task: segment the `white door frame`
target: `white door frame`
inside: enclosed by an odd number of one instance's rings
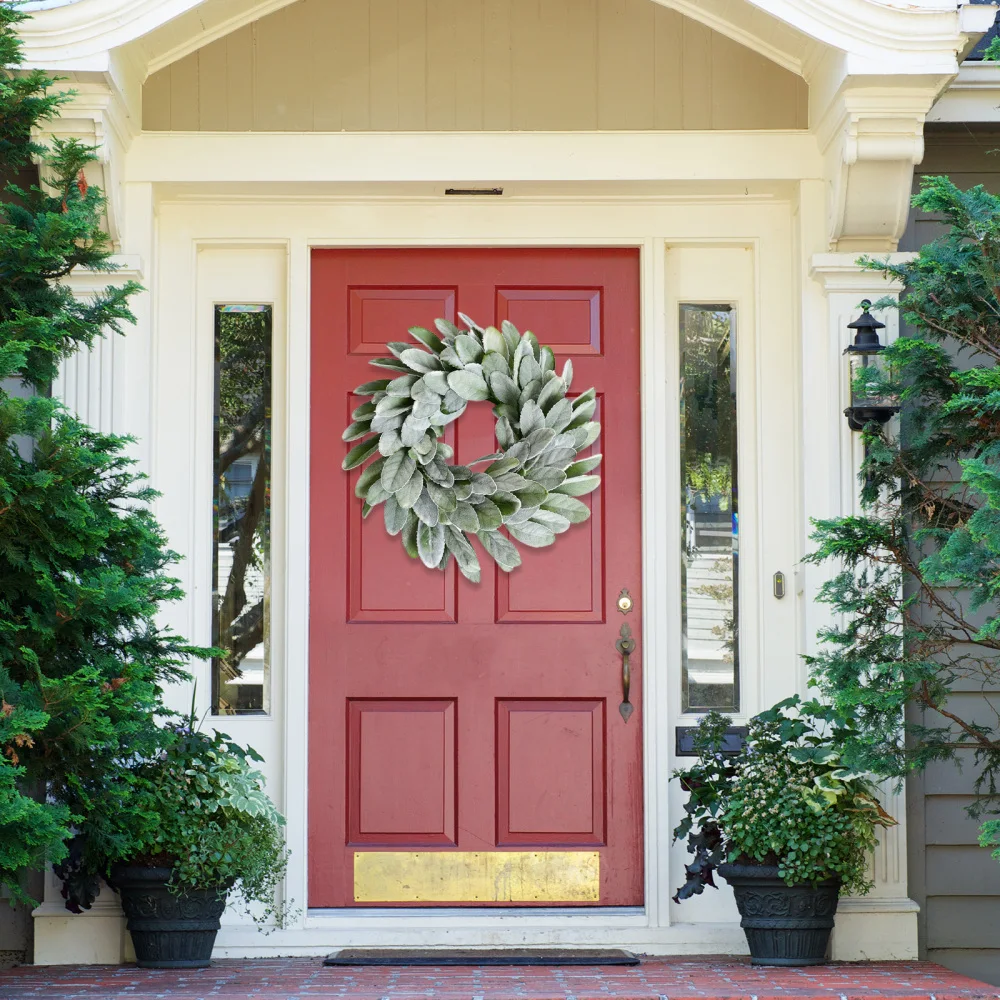
[[[670,899],[683,863],[683,847],[670,851],[670,830],[677,817],[677,789],[669,790],[674,732],[679,716],[679,531],[670,498],[679,497],[676,301],[705,301],[705,289],[667,289],[667,247],[746,248],[754,297],[750,330],[743,310],[740,333],[755,344],[754,356],[740,360],[751,390],[759,394],[761,372],[783,381],[783,468],[756,471],[759,483],[777,478],[784,497],[794,497],[798,445],[794,438],[796,342],[790,203],[768,196],[713,200],[702,197],[620,198],[503,198],[492,204],[441,198],[219,198],[162,201],[158,206],[151,363],[153,437],[150,460],[152,484],[165,493],[156,508],[173,547],[188,554],[179,571],[189,598],[168,612],[169,621],[196,642],[208,641],[211,558],[211,303],[224,301],[287,302],[285,326],[275,311],[273,564],[285,583],[273,602],[272,700],[277,714],[271,717],[226,717],[219,727],[266,753],[271,791],[286,811],[291,858],[287,894],[302,903],[306,887],[309,451],[309,260],[314,246],[634,246],[641,251],[643,539],[643,602],[645,904],[641,907],[578,909],[357,909],[304,911],[287,929],[262,937],[246,923],[226,920],[216,946],[218,955],[317,954],[336,946],[555,944],[568,946],[617,945],[651,953],[744,952],[746,945],[726,890],[689,903],[677,914]],[[744,689],[757,691],[748,708],[793,692],[798,684],[796,599],[768,605],[758,653],[746,654]],[[761,525],[760,542],[790,575],[797,556],[798,518],[788,508]],[[757,401],[751,427],[741,412],[741,469],[759,465],[764,419],[774,419]],[[208,665],[197,665],[199,698],[208,709]],[[717,298],[734,299],[721,277]]]

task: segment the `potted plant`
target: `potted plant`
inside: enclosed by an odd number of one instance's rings
[[[703,718],[696,731],[697,763],[675,772],[688,796],[685,816],[674,832],[675,839],[686,837],[694,860],[686,868],[687,881],[674,898],[677,903],[714,885],[715,869],[732,885],[753,964],[791,966],[824,963],[840,893],[866,894],[872,887],[868,857],[876,842],[876,829],[896,824],[879,804],[874,783],[868,776],[843,768],[837,746],[849,724],[818,702],[801,703],[793,697],[751,720],[743,747],[736,753],[723,753],[724,738],[731,719],[714,712]]]
[[[221,917],[229,897],[241,902],[259,923],[283,923],[286,907],[276,904],[276,891],[288,865],[283,833],[284,820],[264,791],[264,776],[253,766],[262,759],[253,749],[240,746],[224,734],[199,732],[192,717],[180,724],[164,727],[164,745],[157,755],[131,765],[131,806],[119,822],[121,849],[106,864],[107,881],[120,895],[140,968],[194,968],[208,966]]]

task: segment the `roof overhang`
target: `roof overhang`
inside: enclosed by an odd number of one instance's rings
[[[656,0],[722,33],[808,79],[811,67],[822,61],[824,53],[834,49],[847,57],[847,73],[955,73],[968,43],[992,24],[991,7],[978,5],[957,7],[953,0],[673,0]],[[114,51],[127,46],[143,74],[151,73],[220,37],[289,4],[295,0],[39,0],[24,7],[35,15],[22,28],[27,64],[47,70],[109,72]]]

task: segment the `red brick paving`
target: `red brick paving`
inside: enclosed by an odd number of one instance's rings
[[[22,967],[0,972],[0,1000],[39,998],[46,1000],[230,1000],[318,1000],[347,997],[357,1000],[696,1000],[861,1000],[880,997],[895,1000],[1000,1000],[1000,987],[992,987],[928,963],[856,963],[797,969],[757,969],[743,959],[724,958],[650,959],[633,968],[323,968],[320,959],[219,960],[206,970],[184,971],[139,970],[133,966],[75,966]]]

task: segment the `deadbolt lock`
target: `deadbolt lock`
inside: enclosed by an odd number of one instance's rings
[[[617,601],[617,609],[623,614],[627,614],[633,609],[633,601],[627,588],[623,588],[621,591]]]

